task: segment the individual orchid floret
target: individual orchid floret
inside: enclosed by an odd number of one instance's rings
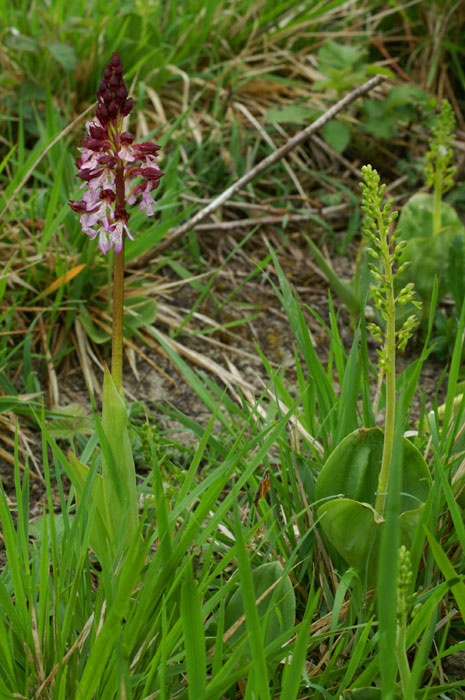
[[[76,162],[79,178],[84,181],[81,189],[85,190],[81,200],[68,202],[72,209],[79,213],[82,230],[93,239],[98,237],[100,250],[105,255],[112,246],[116,254],[123,251],[125,234],[133,241],[128,225],[129,215],[125,206],[139,203],[140,210],[148,216],[155,214],[153,194],[163,176],[156,159],[160,146],[147,142],[133,145],[133,135],[123,129],[123,119],[132,112],[133,104],[122,76],[123,68],[116,52],[105,69],[97,94],[98,101],[95,120],[86,123],[87,137],[83,139]]]

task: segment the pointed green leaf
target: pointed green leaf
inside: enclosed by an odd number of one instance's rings
[[[196,700],[202,698],[206,687],[207,668],[205,637],[202,615],[201,601],[197,584],[193,576],[192,563],[189,559],[186,566],[186,573],[181,588],[181,614],[185,645],[188,687],[190,700]]]
[[[103,450],[102,461],[102,481],[105,504],[106,517],[112,537],[116,539],[120,535],[123,522],[129,543],[138,527],[138,508],[135,470],[131,446],[128,433],[128,417],[124,402],[114,383],[109,370],[105,366],[102,414],[102,421],[104,436],[109,450]]]
[[[100,344],[104,343],[110,340],[111,336],[108,332],[102,329],[95,326],[89,314],[87,312],[79,315],[78,319],[84,328],[87,334],[91,339],[94,343]]]
[[[144,326],[153,324],[157,315],[157,306],[155,300],[145,297],[130,297],[125,300],[125,326],[134,329]]]
[[[110,541],[110,532],[106,521],[105,506],[102,484],[102,477],[96,473],[90,497],[95,506],[95,512],[93,526],[93,531],[90,536],[89,541],[90,547],[96,554],[100,558],[102,554],[101,548],[106,542]],[[81,502],[90,473],[90,469],[79,461],[71,452],[68,452],[68,463],[70,470],[68,474],[76,491],[77,506]]]

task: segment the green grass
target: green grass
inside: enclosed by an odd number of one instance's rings
[[[292,283],[286,252],[297,243],[307,251],[306,235],[350,256],[360,224],[358,166],[370,161],[390,183],[425,153],[428,134],[414,114],[430,118],[431,104],[411,96],[387,109],[383,100],[356,102],[337,122],[338,137],[349,131],[351,141],[340,154],[329,131],[292,153],[217,211],[218,233],[196,230],[141,272],[136,262],[177,226],[271,152],[270,138],[277,146],[336,101],[337,96],[386,65],[399,85],[407,77],[431,96],[460,95],[465,83],[461,60],[459,13],[449,13],[442,3],[318,2],[222,0],[147,3],[70,0],[32,3],[2,3],[0,183],[1,245],[4,267],[0,279],[0,440],[8,484],[0,487],[0,518],[5,560],[0,576],[0,697],[59,700],[276,698],[302,700],[309,698],[465,698],[465,681],[447,669],[447,656],[465,650],[464,621],[463,433],[462,368],[464,319],[450,315],[456,329],[450,363],[444,370],[445,401],[421,396],[421,370],[432,350],[433,316],[422,347],[396,379],[397,394],[407,408],[398,415],[397,435],[414,430],[410,438],[426,459],[434,481],[410,548],[412,571],[403,636],[409,679],[399,677],[398,654],[395,496],[380,553],[381,578],[374,592],[367,590],[365,571],[349,567],[326,537],[318,520],[314,491],[318,474],[333,450],[353,429],[379,425],[385,405],[384,385],[375,407],[376,370],[362,315],[349,344],[340,328],[346,317],[331,297],[327,319],[322,319]],[[131,434],[139,473],[140,528],[119,568],[88,550],[96,508],[76,496],[63,474],[68,446],[96,473],[100,461],[96,429],[78,405],[63,412],[63,389],[74,371],[99,399],[102,362],[109,360],[110,294],[108,266],[66,203],[80,194],[73,161],[103,68],[114,50],[120,55],[136,106],[129,125],[139,139],[161,143],[163,177],[154,220],[134,211],[130,221],[135,240],[126,250],[128,307],[126,342],[133,353],[160,348],[211,415],[208,425],[173,406],[175,393],[157,407],[140,394],[141,406],[130,408]],[[247,333],[261,313],[263,299],[249,292],[263,285],[289,323],[294,368],[279,368],[258,344],[254,351],[269,379],[259,394],[210,359],[209,342],[223,340],[218,356],[234,334]],[[287,626],[277,579],[269,582],[262,605],[255,587],[261,565],[279,562],[282,580],[292,582],[296,616]],[[282,225],[223,231],[220,223],[272,214],[282,216]],[[179,447],[163,424],[175,419],[192,438]],[[316,324],[328,339],[324,360],[309,329]],[[38,469],[43,484],[42,512],[32,511]],[[402,205],[414,188],[405,178],[394,193]],[[374,108],[391,136],[378,136],[370,120]],[[242,600],[242,615],[228,628],[233,600]],[[188,353],[191,336],[204,350],[203,361]],[[343,205],[342,215],[322,214],[320,205]],[[423,402],[418,424],[409,414],[412,401]],[[274,619],[280,629],[271,641],[266,632]],[[308,214],[308,222],[292,224],[293,215]],[[442,26],[441,43],[434,40],[433,26]],[[186,297],[178,304],[173,294],[179,289]],[[462,188],[452,191],[459,208]],[[246,112],[261,124],[258,132]]]

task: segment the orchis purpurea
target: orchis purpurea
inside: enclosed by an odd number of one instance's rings
[[[122,76],[122,63],[114,52],[97,91],[98,101],[95,120],[86,123],[87,135],[82,144],[77,164],[85,191],[80,201],[70,201],[71,208],[80,214],[82,230],[94,240],[98,235],[100,249],[104,255],[113,247],[113,310],[111,375],[105,366],[101,425],[97,429],[102,450],[101,471],[96,473],[92,488],[92,469],[81,463],[70,451],[65,467],[76,491],[77,500],[87,499],[91,487],[91,500],[95,505],[95,515],[90,542],[90,546],[101,560],[108,556],[114,563],[127,551],[134,537],[138,537],[138,506],[135,468],[127,426],[128,418],[122,390],[123,357],[124,242],[126,235],[132,240],[128,225],[129,216],[126,207],[140,200],[140,209],[149,216],[154,215],[154,201],[151,193],[158,187],[162,174],[155,158],[160,146],[147,142],[133,145],[133,135],[123,130],[124,117],[129,115],[133,105]]]
[[[150,142],[133,145],[133,135],[123,130],[123,119],[131,112],[133,105],[122,76],[122,64],[117,54],[113,51],[113,57],[105,69],[97,94],[98,101],[95,119],[86,124],[88,136],[83,141],[80,150],[81,156],[77,158],[78,175],[84,182],[82,187],[86,189],[81,200],[68,202],[72,209],[80,214],[82,230],[93,239],[99,236],[99,247],[103,254],[107,253],[111,246],[114,250],[112,356],[112,376],[118,391],[122,391],[124,267],[124,246],[125,234],[133,241],[128,225],[129,216],[125,205],[132,205],[140,198],[140,209],[150,216],[154,214],[154,201],[151,193],[158,187],[162,174],[156,160],[156,155],[160,147]]]
[[[122,64],[116,52],[105,69],[97,94],[98,102],[95,119],[86,123],[87,135],[79,149],[81,154],[77,159],[78,175],[85,183],[81,186],[86,189],[81,200],[68,202],[72,209],[80,214],[82,230],[93,239],[99,236],[99,248],[105,255],[112,246],[118,255],[124,249],[124,234],[133,239],[129,230],[126,205],[135,204],[140,197],[140,210],[151,216],[155,213],[152,192],[156,189],[163,174],[156,161],[156,154],[161,147],[150,142],[133,144],[133,135],[123,130],[123,118],[132,112],[133,103],[128,93],[122,74]]]

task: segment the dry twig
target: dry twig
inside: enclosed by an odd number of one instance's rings
[[[320,129],[357,98],[365,94],[385,80],[385,75],[377,75],[356,88],[335,104],[316,120],[304,129],[296,134],[283,145],[261,161],[253,168],[239,179],[186,222],[178,228],[170,231],[170,235],[151,251],[149,251],[133,264],[136,268],[142,268],[159,253],[170,246],[173,242],[192,229],[200,222],[222,205],[242,188],[271,166],[286,156],[290,151],[298,146]]]

